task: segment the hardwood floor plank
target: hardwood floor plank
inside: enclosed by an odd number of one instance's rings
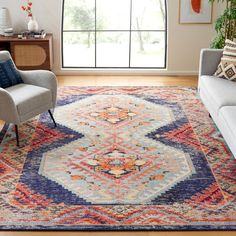
[[[197,76],[188,76],[184,77],[176,76],[58,76],[58,83],[59,87],[66,86],[197,86]]]

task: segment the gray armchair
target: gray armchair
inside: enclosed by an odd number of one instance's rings
[[[56,123],[50,110],[55,107],[56,103],[57,89],[57,83],[56,76],[52,72],[44,70],[26,71],[22,71],[18,70],[24,83],[22,83],[6,88],[0,88],[0,119],[7,123],[11,123],[15,124],[15,129],[16,135],[17,147],[19,144],[18,125],[23,122],[33,117],[38,115],[43,112],[48,111],[53,122],[56,128]],[[6,51],[0,51],[0,61],[12,60],[10,53]]]

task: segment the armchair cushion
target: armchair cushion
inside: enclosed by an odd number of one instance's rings
[[[48,89],[37,86],[26,84],[19,84],[5,89],[9,93],[13,100],[19,114],[20,120],[22,122],[28,119],[53,107],[53,97],[51,91]]]
[[[8,59],[8,60],[0,62],[0,87],[5,88],[16,85],[16,84],[23,83],[23,81],[19,73],[16,69],[11,59]]]

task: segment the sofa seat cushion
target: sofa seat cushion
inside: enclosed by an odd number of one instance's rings
[[[220,109],[219,116],[219,120],[218,125],[222,134],[224,138],[231,150],[235,158],[236,158],[236,106],[225,106]]]
[[[20,84],[13,86],[6,89],[10,94],[13,99],[16,106],[19,114],[20,116],[24,116],[28,113],[32,113],[32,110],[38,109],[41,107],[45,107],[49,102],[50,104],[48,105],[52,106],[52,95],[50,90],[48,89],[37,86],[26,84]]]
[[[200,93],[203,89],[205,94],[206,92],[208,96],[214,105],[214,109],[219,112],[219,109],[224,106],[236,106],[236,83],[234,82],[213,76],[201,76],[200,81]]]
[[[232,137],[234,138],[235,142],[235,147],[236,145],[236,106],[226,106],[221,108],[219,113],[220,121],[223,122],[224,122],[225,126],[228,127],[228,132],[230,132]]]

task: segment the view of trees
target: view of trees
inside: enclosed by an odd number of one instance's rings
[[[67,62],[65,66],[72,66],[81,67],[80,62],[72,62],[70,53],[77,51],[90,62],[87,66],[83,65],[82,67],[96,67],[96,64],[87,58],[92,53],[91,49],[97,50],[101,52],[107,51],[106,55],[117,53],[121,57],[131,57],[131,65],[122,65],[122,67],[132,67],[132,57],[140,58],[140,62],[148,60],[150,65],[134,65],[134,67],[164,67],[165,49],[165,27],[166,21],[165,4],[165,0],[64,0],[64,13],[63,36],[64,62]],[[106,67],[106,62],[99,63],[97,60],[97,64],[102,64],[103,67]],[[131,47],[131,56],[124,51],[129,50]],[[114,66],[111,67],[120,67],[119,63],[117,66],[114,59]],[[111,58],[106,59],[98,56],[102,60],[111,60]],[[129,62],[129,58],[128,60],[124,58],[125,61]],[[66,57],[70,58],[69,62]]]

